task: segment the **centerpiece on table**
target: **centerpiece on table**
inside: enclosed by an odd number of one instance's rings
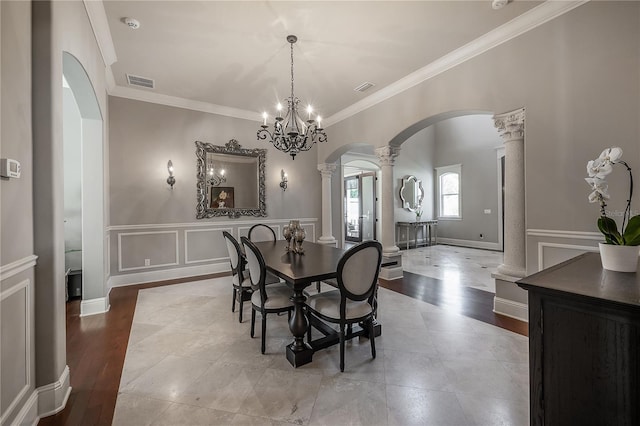
[[[612,147],[604,150],[598,158],[587,163],[587,170],[589,177],[584,178],[593,190],[588,196],[590,203],[600,203],[600,216],[597,222],[598,228],[605,238],[605,242],[599,244],[601,258],[604,269],[622,272],[636,272],[639,254],[640,236],[640,215],[631,216],[631,203],[633,192],[633,179],[631,169],[627,163],[621,160],[623,152],[620,147]],[[607,216],[606,207],[606,202],[609,198],[608,187],[605,177],[611,173],[615,165],[623,165],[629,173],[629,195],[622,218],[622,225],[619,231],[614,219]]]
[[[300,225],[299,220],[291,220],[289,225],[285,226],[283,230],[283,236],[287,242],[286,251],[292,251],[298,254],[304,254],[304,250],[302,244],[306,236],[304,229]],[[293,245],[291,244],[293,241]]]

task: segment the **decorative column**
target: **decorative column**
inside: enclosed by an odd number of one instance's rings
[[[318,164],[318,170],[320,171],[322,178],[322,236],[318,239],[318,243],[328,245],[336,245],[336,240],[332,234],[332,204],[331,196],[332,192],[331,189],[332,175],[337,166],[333,163],[324,163],[322,164]]]
[[[381,241],[383,248],[383,256],[392,256],[399,253],[399,249],[395,244],[395,229],[394,206],[394,197],[393,182],[394,184],[393,169],[395,159],[399,153],[400,149],[396,147],[388,146],[376,148],[375,152],[380,161],[381,171],[381,217],[382,221],[381,232]]]
[[[504,263],[498,267],[498,273],[508,276],[520,278],[526,276],[526,241],[525,218],[525,193],[524,170],[524,138],[525,110],[523,108],[514,111],[494,116],[494,123],[504,140],[505,150],[505,193],[504,210],[505,214],[504,235]]]

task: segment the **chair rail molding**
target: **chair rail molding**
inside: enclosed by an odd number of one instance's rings
[[[8,264],[0,266],[0,281],[7,279],[20,273],[28,269],[36,266],[36,262],[39,257],[33,254],[17,260]]]
[[[532,229],[527,229],[527,236],[548,237],[556,238],[573,239],[578,239],[591,240],[601,242],[603,238],[602,234],[598,232],[571,231],[561,230],[533,229]]]

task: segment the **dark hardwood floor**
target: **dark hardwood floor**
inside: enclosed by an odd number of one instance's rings
[[[56,415],[41,419],[39,425],[111,425],[133,317],[139,290],[149,288],[223,276],[229,274],[215,274],[192,278],[113,288],[110,294],[110,312],[80,318],[80,300],[74,300],[67,303],[67,363],[69,367],[72,390],[65,409]],[[529,331],[526,323],[493,313],[493,294],[467,287],[457,287],[451,292],[441,280],[404,272],[404,279],[390,281],[380,280],[380,286],[417,299],[452,310],[466,316],[525,335]]]
[[[449,311],[458,313],[465,316],[515,332],[524,336],[528,336],[528,323],[494,313],[493,308],[493,301],[495,294],[478,289],[462,286],[450,287],[451,284],[441,280],[404,271],[402,279],[390,281],[379,280],[380,286],[428,303],[445,308]]]

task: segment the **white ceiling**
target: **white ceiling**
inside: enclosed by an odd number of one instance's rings
[[[106,1],[104,5],[117,60],[111,67],[116,86],[112,93],[122,96],[166,98],[232,108],[252,117],[266,110],[273,114],[278,101],[290,95],[290,50],[285,36],[295,34],[299,39],[294,48],[295,72],[295,92],[304,104],[311,103],[319,114],[330,118],[379,91],[435,62],[501,26],[542,3],[538,1],[515,0],[500,10],[493,10],[490,0],[460,1],[208,1]],[[155,89],[138,89],[127,85],[126,73],[155,80]],[[120,21],[125,17],[131,17],[140,21],[141,27],[134,31]],[[366,80],[377,85],[363,93],[352,90]]]

